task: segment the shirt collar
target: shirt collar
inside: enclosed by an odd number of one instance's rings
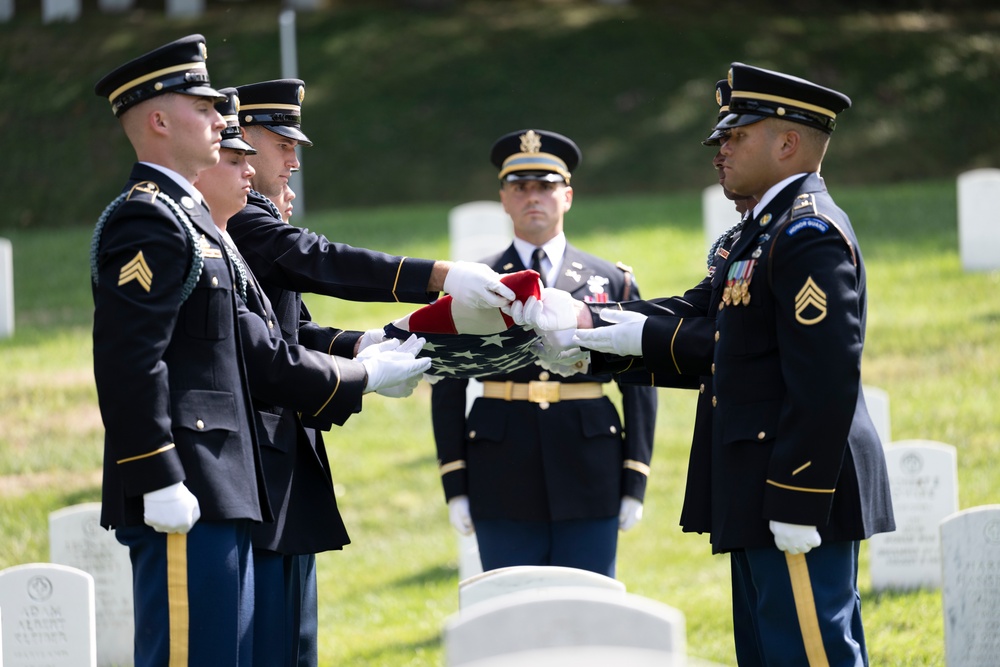
[[[808,174],[810,172],[801,172],[788,177],[768,189],[752,211],[750,219],[756,218],[760,212],[764,211],[766,207],[774,198],[780,192],[791,182]]]
[[[149,162],[139,162],[142,164],[159,171],[166,175],[185,191],[197,203],[203,205],[205,204],[203,195],[193,184],[177,172],[165,166]]]
[[[561,265],[566,248],[567,243],[565,233],[561,232],[541,246],[554,270]],[[537,246],[527,241],[514,236],[513,244],[519,258],[524,266],[529,267],[531,264],[532,255],[534,250]]]

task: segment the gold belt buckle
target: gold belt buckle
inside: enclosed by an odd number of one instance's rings
[[[560,401],[560,382],[552,381],[528,381],[528,401],[533,403],[546,404],[552,403]]]

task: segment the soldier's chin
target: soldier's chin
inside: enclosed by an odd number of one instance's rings
[[[724,195],[728,199],[732,201],[738,201],[748,199],[750,198],[750,196],[737,194],[729,190],[723,186]]]

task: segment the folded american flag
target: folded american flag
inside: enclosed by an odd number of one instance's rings
[[[428,373],[445,377],[462,378],[473,378],[504,373],[533,363],[535,358],[530,349],[537,339],[535,332],[515,325],[512,319],[496,308],[472,309],[453,302],[452,296],[447,295],[385,326],[386,336],[405,340],[413,332],[424,338],[426,342],[419,356],[432,358],[433,362]],[[513,291],[516,299],[523,302],[530,296],[540,297],[539,274],[530,269],[515,273],[503,275],[500,280]]]

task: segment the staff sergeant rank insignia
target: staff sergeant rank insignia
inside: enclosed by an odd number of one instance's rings
[[[795,298],[795,320],[807,327],[821,322],[827,315],[827,295],[809,276]]]
[[[148,294],[150,291],[153,274],[145,260],[141,249],[134,258],[123,266],[119,274],[118,286],[120,287],[134,280],[138,282]]]

